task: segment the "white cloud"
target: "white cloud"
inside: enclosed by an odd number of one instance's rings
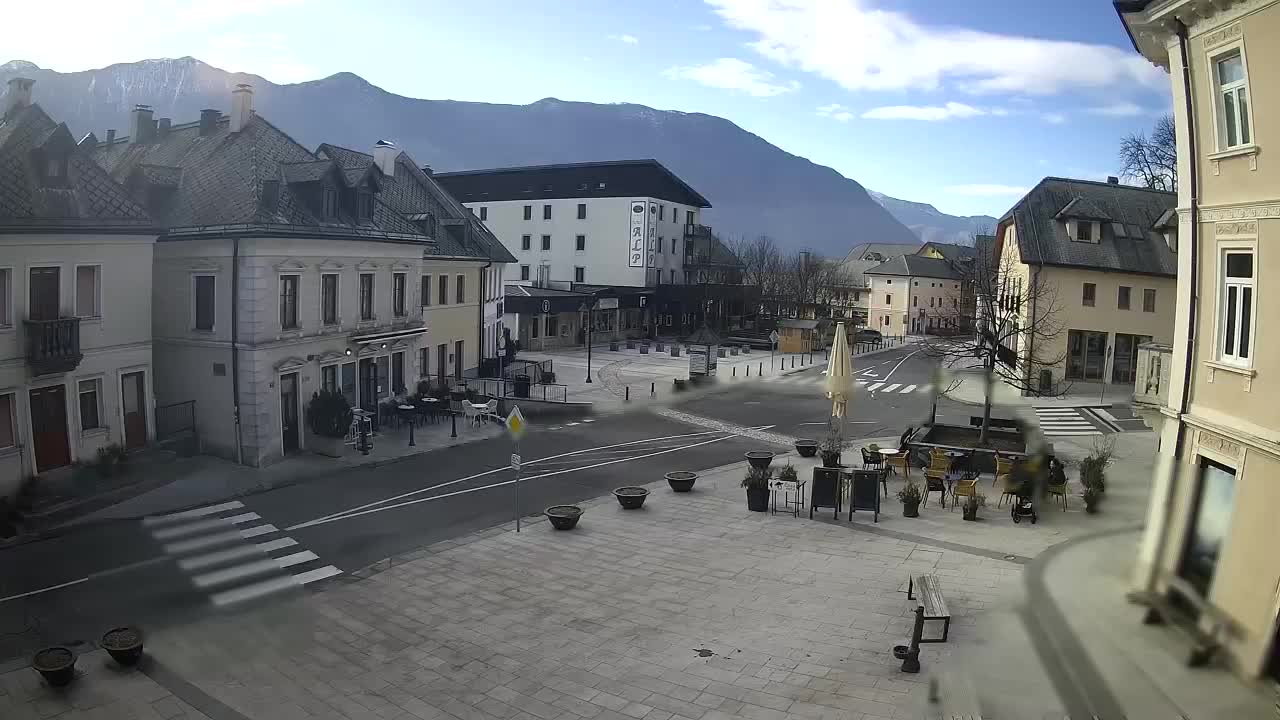
[[[997,184],[979,184],[965,184],[949,186],[944,188],[945,192],[958,195],[975,196],[999,196],[1022,195],[1029,191],[1028,187]]]
[[[854,117],[854,114],[841,104],[835,103],[821,106],[816,109],[817,115],[830,118],[842,122],[846,122]]]
[[[688,79],[710,87],[741,91],[756,97],[769,97],[793,91],[801,87],[797,81],[783,83],[775,82],[773,73],[762,70],[747,62],[734,58],[721,58],[704,65],[676,67],[669,68],[663,73],[667,78]]]
[[[1044,121],[1053,124],[1061,124],[1065,123],[1067,119],[1064,114],[1056,112],[1046,112],[1041,116]]]
[[[1131,102],[1118,102],[1113,104],[1097,107],[1090,108],[1086,111],[1091,114],[1112,117],[1132,117],[1142,115],[1147,112],[1143,107]]]
[[[625,44],[635,45],[639,43],[639,39],[632,35],[625,34],[621,35],[611,35],[607,37],[612,40],[616,40]]]
[[[1128,88],[1135,85],[1159,90],[1167,87],[1167,75],[1138,55],[1116,47],[921,25],[902,12],[866,8],[864,0],[706,0],[732,27],[756,34],[750,46],[768,59],[828,78],[848,90],[938,89],[946,80],[971,93],[1001,92],[1046,95],[1072,89]]]
[[[864,112],[861,116],[866,119],[898,119],[932,121],[938,121],[954,118],[968,118],[987,114],[987,111],[966,104],[954,102],[949,102],[942,106],[888,106],[873,108]]]

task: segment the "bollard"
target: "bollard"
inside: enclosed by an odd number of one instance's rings
[[[652,382],[651,383],[651,398],[655,397],[656,391],[655,389],[656,383]]]
[[[624,400],[625,402],[629,402],[629,385],[625,387],[625,396]]]
[[[733,366],[731,375],[732,377],[736,377],[736,366],[737,365]]]
[[[368,433],[368,424],[362,420],[359,424],[360,429],[359,434],[359,449],[362,454],[368,456],[370,449],[370,439]]]
[[[750,375],[750,368],[748,364],[747,369],[747,375],[746,375],[749,379]]]
[[[415,447],[414,427],[415,425],[414,420],[410,416],[409,421],[410,428],[408,446],[411,447]]]
[[[762,361],[761,361],[758,366],[758,376],[762,376]]]

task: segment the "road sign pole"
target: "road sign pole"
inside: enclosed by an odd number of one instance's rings
[[[520,533],[521,527],[520,481],[521,480],[522,462],[516,462],[516,473],[514,487],[516,533]],[[515,455],[520,458],[520,442],[518,438],[515,441]]]

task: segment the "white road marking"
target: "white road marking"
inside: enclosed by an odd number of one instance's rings
[[[143,517],[142,526],[147,527],[185,520],[198,518],[228,510],[238,509],[245,506],[237,500],[224,503],[164,515]]]
[[[250,512],[227,518],[218,518],[158,529],[151,534],[158,540],[163,541],[223,528],[230,524],[241,524],[251,520],[262,519],[255,513]]]
[[[901,385],[896,383],[885,386],[882,392],[891,393],[898,389]]]
[[[885,384],[882,382],[876,382],[866,387],[869,392],[875,392],[879,388]]]
[[[86,576],[82,578],[22,593],[0,598],[0,603],[23,598],[79,584],[88,581],[90,578]]]
[[[296,541],[291,538],[286,537],[259,544],[244,545],[226,550],[214,552],[183,559],[178,562],[179,567],[185,571],[195,571],[247,557],[250,557],[297,545]]]
[[[265,524],[242,530],[231,530],[167,544],[162,546],[165,553],[171,555],[179,555],[243,539],[248,539],[277,531],[276,527],[270,524]]]
[[[903,357],[885,376],[883,380],[888,381],[900,366],[920,351],[916,350]]]
[[[332,566],[326,566],[321,568],[297,575],[285,575],[212,595],[211,600],[215,606],[225,606],[261,597],[290,588],[304,585],[341,574],[341,570]]]
[[[192,578],[193,582],[197,587],[202,589],[221,585],[268,572],[282,570],[292,566],[319,559],[317,555],[310,551],[303,551],[279,558],[267,557],[261,560],[199,575]]]
[[[904,394],[909,393],[913,391],[917,388],[916,384],[906,385],[901,391],[900,389],[900,394]]]

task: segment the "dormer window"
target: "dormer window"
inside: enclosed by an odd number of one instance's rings
[[[335,188],[326,186],[322,190],[322,214],[325,219],[335,219],[338,215],[338,193]]]
[[[358,214],[360,220],[372,220],[374,212],[374,197],[373,193],[366,191],[360,191],[357,197]]]
[[[1076,229],[1076,240],[1084,242],[1092,242],[1092,223],[1088,222],[1077,222]]]
[[[43,167],[43,184],[47,187],[65,187],[67,182],[67,171],[68,157],[62,154],[45,153]]]

